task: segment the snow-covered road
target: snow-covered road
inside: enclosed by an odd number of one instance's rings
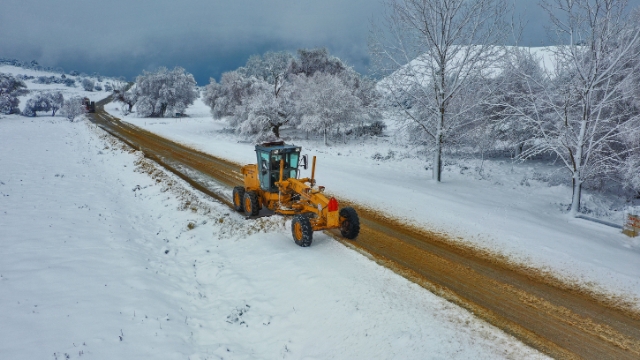
[[[430,180],[430,172],[425,171],[421,160],[401,157],[406,150],[401,140],[373,139],[345,144],[337,143],[328,148],[316,140],[295,139],[295,143],[302,146],[305,153],[318,156],[317,180],[339,198],[348,199],[383,211],[405,221],[438,232],[444,232],[464,243],[502,255],[516,262],[551,273],[567,282],[598,292],[620,295],[640,310],[640,240],[628,238],[617,229],[580,219],[574,219],[560,210],[570,203],[571,189],[563,185],[553,186],[530,177],[537,169],[527,169],[530,165],[485,163],[484,179],[475,178],[473,169],[463,166],[450,166],[445,169],[444,182],[437,184]],[[225,121],[213,121],[208,108],[199,98],[187,111],[189,118],[173,119],[147,119],[131,116],[122,117],[113,102],[104,108],[117,117],[165,137],[208,153],[240,163],[255,163],[253,144],[241,141],[227,129]],[[386,161],[371,158],[374,153],[392,158]],[[585,198],[591,199],[591,195],[585,192]]]
[[[490,325],[318,233],[312,249],[299,248],[292,243],[288,229],[279,217],[249,222],[220,204],[205,199],[136,154],[127,152],[85,122],[70,123],[62,118],[8,116],[0,120],[0,244],[0,354],[7,359],[77,358],[240,359],[270,358],[319,359],[532,358],[544,357]]]

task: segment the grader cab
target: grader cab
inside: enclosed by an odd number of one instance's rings
[[[244,178],[244,186],[238,186],[233,189],[233,203],[236,211],[244,211],[247,216],[257,216],[263,207],[281,215],[292,215],[292,233],[295,243],[304,247],[311,245],[314,231],[333,229],[340,229],[342,236],[348,239],[353,239],[357,237],[360,229],[358,216],[355,210],[350,207],[339,208],[338,200],[324,196],[324,186],[316,186],[315,177],[315,155],[313,159],[311,178],[300,178],[300,168],[308,169],[308,161],[307,156],[300,156],[301,147],[284,144],[284,142],[271,142],[256,146],[257,163],[243,166],[241,170]]]

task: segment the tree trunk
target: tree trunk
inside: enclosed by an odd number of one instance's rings
[[[272,131],[275,136],[279,139],[280,138],[279,129],[280,125],[279,124],[277,125],[273,125],[272,123]]]
[[[441,182],[442,162],[442,152],[444,133],[443,135],[444,121],[444,107],[441,107],[440,112],[440,117],[437,125],[436,138],[436,145],[434,157],[433,172],[432,178],[438,182]]]
[[[327,129],[325,126],[324,131],[324,145],[327,146],[328,146],[327,137]]]
[[[523,144],[520,143],[515,146],[515,153],[514,157],[515,159],[519,159],[522,153],[523,149]]]
[[[580,178],[579,173],[575,173],[573,177],[573,192],[571,208],[570,213],[573,217],[577,217],[580,212],[581,193],[581,189],[582,181]]]
[[[573,177],[572,176],[573,191],[571,209],[571,214],[574,218],[579,214],[580,210],[581,194],[582,176],[581,176],[583,164],[583,152],[586,140],[586,133],[587,121],[582,119],[579,135],[577,141],[577,152],[573,160],[574,164]]]

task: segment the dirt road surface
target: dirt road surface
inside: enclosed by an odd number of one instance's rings
[[[481,318],[515,336],[529,345],[555,358],[572,359],[640,359],[640,314],[603,296],[597,295],[532,270],[511,263],[507,260],[452,241],[446,236],[408,225],[356,204],[348,204],[355,207],[361,219],[361,233],[355,241],[341,239],[337,231],[329,233],[337,240],[454,303],[467,309]],[[239,164],[215,157],[181,145],[119,120],[102,110],[108,98],[97,104],[97,112],[90,115],[91,120],[97,125],[174,173],[202,192],[226,204],[231,206],[231,187],[242,184]]]

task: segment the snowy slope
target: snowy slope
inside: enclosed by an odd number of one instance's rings
[[[429,65],[427,56],[419,56],[378,82],[377,89],[386,94],[390,89],[398,88],[401,84],[408,84],[419,83],[426,86],[430,81],[430,68],[436,63]],[[557,62],[555,58],[555,54],[557,50],[557,46],[536,47],[520,47],[506,46],[498,49],[508,51],[512,51],[515,49],[527,51],[537,59],[541,68],[553,77],[557,67]],[[497,76],[501,71],[498,58],[494,66],[488,67],[483,69],[484,76]],[[455,68],[464,67],[460,63],[465,52],[461,52],[451,60],[450,67]],[[500,51],[497,57],[503,56],[506,52]]]
[[[27,69],[10,65],[0,64],[0,73],[10,74],[14,76],[22,75],[35,77],[34,79],[24,80],[30,93],[26,95],[19,97],[20,101],[19,109],[23,110],[27,100],[35,95],[34,93],[46,91],[61,92],[65,99],[76,96],[87,97],[93,101],[99,100],[108,96],[111,92],[101,91],[85,91],[79,82],[80,76],[64,75],[68,78],[76,80],[76,87],[69,87],[62,84],[41,84],[37,82],[37,78],[41,76],[51,77],[50,76],[60,77],[61,74],[31,69]],[[101,83],[96,77],[87,76],[87,78],[104,87],[104,84],[109,83],[116,86],[123,85],[121,81],[109,78],[103,78]]]
[[[483,175],[480,179],[477,170],[481,163],[470,160],[465,165],[447,166],[442,184],[430,181],[430,172],[424,170],[422,159],[403,155],[414,151],[402,144],[402,139],[384,138],[348,144],[337,143],[328,148],[323,146],[321,141],[294,140],[309,154],[318,156],[317,181],[338,197],[359,202],[432,230],[447,233],[460,241],[507,256],[519,263],[529,265],[590,289],[624,296],[640,309],[640,240],[628,238],[617,229],[579,219],[574,219],[563,213],[570,202],[571,189],[564,185],[554,185],[534,179],[538,169],[535,163],[515,164],[485,161]],[[205,105],[199,100],[186,112],[192,117],[179,119],[140,119],[129,115],[125,120],[161,135],[213,154],[241,163],[255,163],[253,144],[241,142],[224,127],[226,123],[212,120]],[[376,152],[384,156],[394,153],[388,161],[371,159]],[[117,104],[109,104],[106,109],[118,117]],[[622,223],[623,214],[610,214],[610,219]],[[586,192],[585,203],[601,201]]]
[[[436,358],[459,359],[540,358],[544,357],[491,326],[320,233],[311,248],[301,248],[293,244],[288,227],[279,216],[249,222],[226,207],[201,197],[175,178],[162,172],[139,154],[126,151],[86,121],[70,123],[61,117],[28,118],[12,115],[0,119],[0,243],[0,357],[4,359],[297,359],[415,359]]]

